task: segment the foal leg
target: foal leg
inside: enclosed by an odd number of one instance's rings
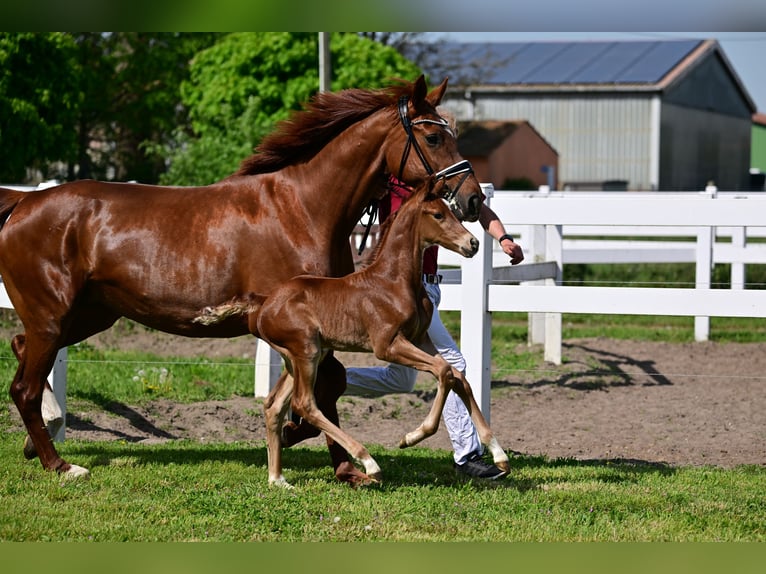
[[[422,349],[416,346],[401,334],[397,334],[389,345],[382,349],[377,347],[375,352],[377,357],[382,360],[396,363],[430,373],[437,379],[437,393],[431,408],[423,422],[417,429],[406,434],[399,443],[400,448],[411,446],[434,434],[437,430],[446,399],[447,393],[453,386],[453,370],[444,358],[437,353],[430,340],[426,337]]]
[[[269,484],[288,488],[292,488],[282,474],[282,442],[281,431],[284,418],[290,403],[290,398],[293,392],[293,378],[284,370],[279,380],[264,402],[264,410],[266,425],[268,461],[268,476]]]
[[[506,472],[510,472],[510,468],[509,459],[506,453],[499,444],[476,402],[470,385],[463,374],[454,369],[455,383],[452,390],[457,393],[465,405],[477,430],[480,440],[489,450],[493,457],[493,461],[498,468]]]
[[[346,381],[345,367],[329,352],[318,366],[316,380],[314,386],[314,393],[316,404],[324,416],[337,427],[339,427],[339,416],[337,410],[337,401],[345,391]],[[370,482],[370,477],[363,473],[352,463],[346,450],[326,434],[326,439],[336,478],[353,486],[363,485]],[[318,436],[320,430],[303,418],[297,426],[293,421],[288,421],[283,428],[283,446],[291,446],[306,439]]]
[[[347,458],[347,453],[360,462],[365,468],[364,482],[379,481],[381,477],[381,469],[364,446],[341,429],[324,415],[317,405],[314,393],[314,384],[318,359],[309,357],[297,358],[293,356],[289,358],[293,368],[293,375],[295,379],[294,390],[292,405],[295,412],[321,431],[325,432],[328,438],[327,442],[332,454],[340,449]],[[358,481],[347,481],[358,485]],[[361,474],[357,471],[353,475],[358,476]],[[338,476],[338,467],[336,467],[336,476]]]

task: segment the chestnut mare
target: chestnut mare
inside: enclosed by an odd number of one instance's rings
[[[457,187],[445,189],[459,218],[476,221],[484,195],[468,164],[459,155],[454,135],[436,109],[446,89],[446,80],[429,93],[423,76],[413,82],[396,84],[384,90],[353,89],[319,95],[271,134],[232,176],[209,186],[187,188],[81,181],[29,193],[0,189],[0,275],[25,330],[11,342],[19,364],[10,391],[32,443],[25,455],[38,456],[44,468],[70,476],[88,476],[88,470],[62,460],[53,445],[41,413],[46,380],[58,350],[110,327],[121,315],[158,330],[190,337],[231,337],[251,333],[258,336],[254,313],[233,315],[209,326],[194,321],[204,308],[240,301],[251,293],[265,294],[299,273],[338,277],[354,271],[348,236],[371,199],[384,195],[387,173],[400,173],[409,184],[418,184],[434,172],[444,178],[463,172]],[[345,386],[345,370],[330,354],[320,364],[316,392],[323,413],[337,425],[338,417],[335,402]],[[336,477],[353,484],[368,478],[352,465],[345,450],[327,437]]]
[[[299,276],[273,290],[261,304],[257,317],[257,329],[261,337],[283,356],[290,375],[271,392],[264,405],[268,446],[269,483],[289,487],[281,472],[282,425],[288,406],[309,423],[331,437],[364,466],[366,474],[373,480],[381,479],[380,468],[364,446],[323,416],[315,403],[313,390],[319,364],[329,351],[373,352],[377,358],[429,372],[438,380],[437,393],[430,411],[421,425],[401,439],[400,448],[410,446],[436,433],[448,391],[455,390],[467,406],[483,441],[494,454],[496,463],[508,467],[508,457],[497,442],[475,401],[469,383],[436,350],[427,335],[433,309],[422,283],[423,250],[435,243],[469,258],[476,254],[479,241],[464,228],[440,197],[445,182],[432,179],[422,184],[384,224],[381,238],[373,253],[371,262],[360,270],[341,278]]]

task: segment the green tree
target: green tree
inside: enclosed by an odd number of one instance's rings
[[[191,65],[189,80],[182,84],[182,102],[189,110],[193,133],[177,132],[174,145],[154,149],[170,160],[169,170],[162,178],[163,183],[186,185],[206,184],[221,179],[236,170],[240,161],[250,154],[262,137],[271,130],[276,122],[287,117],[290,111],[297,109],[318,91],[318,37],[316,33],[233,33],[222,38],[213,46],[197,54]],[[376,88],[386,85],[393,78],[413,79],[421,72],[392,48],[354,34],[333,34],[331,38],[332,90],[352,87]]]
[[[78,82],[78,68],[75,43],[71,37],[62,33],[4,33],[0,34],[0,147],[3,151],[0,163],[0,182],[26,182],[29,170],[37,170],[43,178],[59,176],[59,171],[50,163],[58,160],[71,161],[76,154],[76,120],[81,100]]]
[[[79,140],[76,169],[70,169],[69,177],[127,180],[133,179],[149,183],[157,182],[165,167],[162,158],[147,152],[155,146],[169,143],[178,127],[189,126],[186,111],[180,104],[180,85],[188,76],[189,63],[196,52],[211,45],[220,34],[150,33],[121,32],[117,33],[86,33],[73,35],[78,46],[81,71],[80,80],[83,102],[78,126]]]

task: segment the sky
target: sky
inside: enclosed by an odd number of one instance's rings
[[[716,39],[761,114],[766,112],[766,32],[603,32],[459,32],[434,32],[439,38],[467,42],[481,42],[504,41],[508,42],[543,41],[552,41],[623,40],[646,40],[684,38]]]

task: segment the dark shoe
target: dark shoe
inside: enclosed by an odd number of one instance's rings
[[[480,455],[474,454],[468,461],[463,464],[455,464],[455,468],[457,472],[472,478],[479,478],[491,480],[496,480],[506,476],[507,472],[491,464],[484,462]]]

